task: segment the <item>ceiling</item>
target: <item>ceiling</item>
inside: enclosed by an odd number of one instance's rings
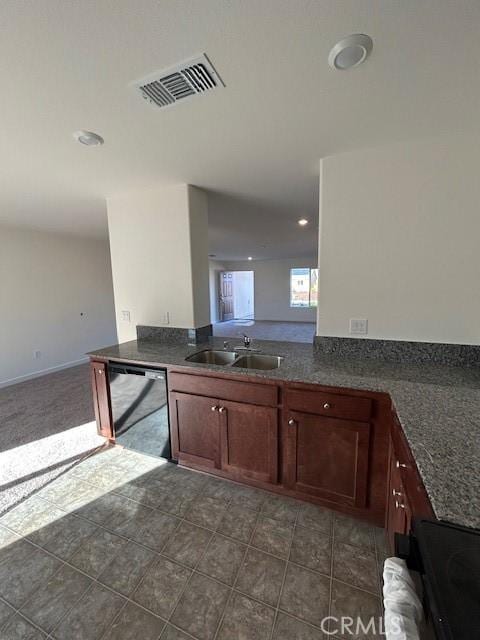
[[[260,0],[84,0],[70,3],[63,0],[6,0],[0,5],[0,66],[2,134],[0,145],[0,222],[93,235],[106,235],[105,197],[158,184],[191,183],[210,191],[212,252],[232,258],[268,250],[269,240],[282,256],[315,251],[314,221],[318,210],[318,158],[356,148],[477,128],[480,91],[478,79],[480,4],[477,0]],[[131,82],[206,51],[227,87],[165,109],[150,108],[129,86]],[[374,38],[374,51],[366,63],[354,71],[333,72],[326,62],[331,46],[347,34],[365,32]],[[106,144],[99,148],[83,147],[74,141],[71,133],[81,128],[101,133]],[[294,223],[303,215],[313,222],[307,229],[299,230]]]

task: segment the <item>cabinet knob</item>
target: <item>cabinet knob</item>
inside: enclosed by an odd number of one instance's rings
[[[288,420],[288,425],[291,426],[295,426],[295,420],[292,418]]]
[[[326,409],[330,409],[331,407],[331,405],[327,402],[323,404],[323,408]]]
[[[403,463],[401,463],[401,462],[397,460],[396,463],[396,468],[407,468],[407,464]]]
[[[397,500],[395,500],[395,507],[396,509],[400,508],[405,509],[405,505],[402,503],[401,503]]]
[[[218,406],[215,405],[211,407],[211,411],[213,412],[218,410]]]
[[[226,408],[222,406],[219,408],[219,412],[222,413],[224,413],[226,410]]]
[[[394,489],[392,490],[392,494],[395,498],[395,496],[401,496],[402,494],[401,492],[396,490],[397,489]]]
[[[99,369],[97,370],[98,374],[103,374],[103,370],[101,369]]]

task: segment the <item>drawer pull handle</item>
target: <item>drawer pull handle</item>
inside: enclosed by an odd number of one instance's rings
[[[323,408],[326,409],[330,409],[331,407],[331,406],[327,401],[325,404],[324,402]]]
[[[397,470],[399,468],[407,468],[407,464],[403,463],[401,463],[401,462],[397,460],[396,465]]]
[[[397,496],[401,496],[402,494],[401,492],[396,490],[397,489],[393,489],[392,494],[394,497]]]
[[[218,406],[215,405],[211,407],[211,411],[213,412],[218,410]]]
[[[220,413],[224,413],[226,410],[226,408],[222,406],[218,409]]]
[[[292,418],[288,420],[288,425],[291,426],[295,426],[295,420]]]
[[[396,499],[395,504],[396,509],[400,508],[405,509],[405,505],[402,503],[401,503],[397,500]]]

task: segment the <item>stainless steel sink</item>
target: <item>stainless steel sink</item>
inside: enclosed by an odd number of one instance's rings
[[[231,365],[239,355],[234,352],[219,350],[205,350],[193,354],[185,359],[188,361],[199,363],[222,365]]]
[[[239,357],[232,365],[234,367],[239,367],[251,369],[268,370],[276,369],[280,367],[283,357],[279,356],[251,354],[247,354]]]

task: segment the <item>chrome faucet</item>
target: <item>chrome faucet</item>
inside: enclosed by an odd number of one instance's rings
[[[228,351],[229,349],[229,343],[228,341],[224,341],[223,344],[223,349],[224,351]]]
[[[251,345],[252,341],[250,337],[243,333],[242,332],[243,340],[243,345],[237,346],[234,347],[234,351],[244,351],[255,352],[259,352],[262,350],[255,348],[251,347]]]

